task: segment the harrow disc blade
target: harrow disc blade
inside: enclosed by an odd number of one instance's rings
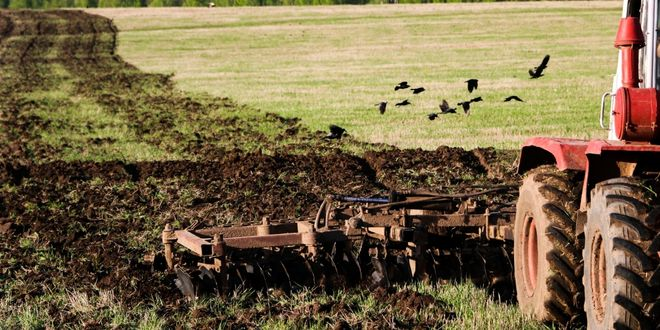
[[[191,276],[182,269],[180,267],[176,267],[175,270],[178,279],[174,281],[177,287],[182,293],[186,297],[189,299],[194,299],[196,296],[196,291],[195,286],[192,280]]]
[[[406,282],[412,280],[413,276],[410,267],[410,260],[407,256],[403,255],[397,255],[389,258],[388,267],[388,277],[391,282]]]
[[[285,280],[283,289],[287,291],[291,291],[293,289],[293,285],[289,273],[288,269],[285,267],[284,263],[280,260],[279,260],[278,264],[281,272],[285,277],[286,281]]]
[[[200,272],[199,277],[200,281],[195,291],[199,294],[206,293],[212,293],[217,295],[220,293],[218,288],[218,284],[214,272],[208,269],[204,268],[200,268]]]
[[[289,288],[292,290],[302,287],[309,286],[314,286],[316,282],[315,277],[311,269],[311,265],[309,265],[306,259],[300,256],[296,256],[279,261],[283,270],[284,268],[289,284]]]
[[[391,284],[388,275],[387,267],[387,263],[383,260],[376,258],[371,258],[370,262],[367,266],[368,271],[366,281],[369,289],[374,289],[380,287],[390,287]]]
[[[338,271],[341,282],[341,287],[348,287],[353,286],[359,283],[363,279],[362,272],[361,268],[356,258],[351,251],[343,250],[334,257],[334,261]]]

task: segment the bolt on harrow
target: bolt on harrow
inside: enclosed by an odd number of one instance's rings
[[[164,255],[168,270],[177,274],[176,284],[185,296],[191,298],[210,293],[223,295],[239,288],[253,288],[259,290],[281,289],[287,291],[302,287],[311,287],[326,290],[362,285],[370,288],[388,286],[394,283],[414,280],[429,281],[443,281],[468,278],[500,295],[504,299],[510,299],[513,294],[511,254],[512,226],[516,211],[512,205],[484,205],[486,201],[500,194],[516,193],[512,186],[499,186],[460,194],[442,194],[423,191],[393,192],[388,196],[366,198],[332,195],[322,202],[314,218],[292,222],[276,222],[264,217],[260,225],[173,229],[168,223],[162,233]],[[183,247],[182,253],[174,253],[178,246]]]

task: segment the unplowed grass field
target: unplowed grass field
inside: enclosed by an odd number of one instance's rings
[[[613,46],[620,10],[619,2],[530,2],[509,3],[293,7],[166,9],[114,9],[93,11],[114,19],[120,31],[118,52],[130,62],[149,72],[174,73],[174,79],[184,90],[226,97],[263,110],[301,118],[304,125],[314,130],[326,130],[329,124],[339,124],[359,140],[411,148],[436,149],[440,144],[468,148],[492,146],[516,150],[525,138],[538,135],[584,138],[602,138],[606,136],[597,123],[601,95],[610,89],[616,68],[617,52]],[[436,111],[443,98],[452,105],[481,95],[485,102],[473,104],[470,116],[443,116],[434,121],[426,120],[426,114]],[[545,54],[552,55],[544,77],[530,80],[527,70],[538,65]],[[412,87],[423,86],[428,90],[416,96],[408,90],[395,92],[393,87],[401,81],[408,81]],[[479,90],[469,94],[464,81],[470,78],[479,78]],[[389,100],[387,113],[381,116],[373,104]],[[519,95],[525,103],[501,102],[508,95]],[[395,108],[394,104],[409,98],[412,106]]]

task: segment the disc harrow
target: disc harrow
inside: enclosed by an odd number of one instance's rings
[[[495,194],[512,194],[514,187],[500,186],[457,194],[442,194],[423,191],[393,192],[386,197],[359,197],[330,195],[322,202],[315,217],[296,221],[272,221],[266,216],[259,225],[210,227],[197,229],[197,224],[185,229],[174,230],[168,223],[162,232],[164,255],[168,270],[177,274],[176,285],[186,297],[193,298],[206,294],[224,295],[238,288],[251,288],[268,292],[275,290],[290,291],[305,287],[328,291],[359,285],[369,288],[384,287],[397,283],[415,280],[436,282],[469,278],[478,284],[487,287],[504,299],[510,299],[513,294],[511,254],[512,226],[516,211],[509,205],[485,205]]]

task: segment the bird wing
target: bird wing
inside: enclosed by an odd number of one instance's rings
[[[541,71],[547,67],[550,57],[550,55],[545,55],[545,56],[542,61],[538,68],[538,70],[542,70]]]
[[[482,97],[476,97],[478,98],[474,98],[469,101],[471,102],[478,102],[483,101]]]
[[[449,105],[445,99],[444,98],[441,104],[440,103],[440,108],[442,112],[447,112],[449,109]]]
[[[512,99],[522,102],[525,102],[517,96],[513,95],[515,96],[512,96]]]

